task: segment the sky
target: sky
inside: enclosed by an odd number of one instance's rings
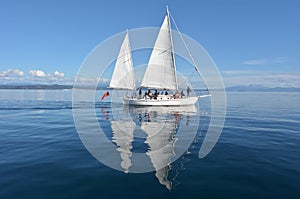
[[[90,51],[103,41],[113,35],[129,29],[145,27],[160,27],[165,14],[165,6],[168,5],[173,17],[182,32],[195,40],[205,48],[220,70],[226,85],[255,84],[260,84],[268,86],[293,86],[300,87],[300,5],[300,1],[296,0],[150,0],[129,0],[125,1],[119,0],[62,0],[46,0],[42,1],[36,0],[0,0],[0,83],[8,83],[21,81],[71,83],[80,66]]]

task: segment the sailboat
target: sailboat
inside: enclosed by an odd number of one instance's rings
[[[159,32],[153,49],[145,72],[141,83],[140,88],[149,89],[153,89],[163,91],[172,91],[174,94],[167,94],[162,92],[154,97],[149,96],[131,96],[125,95],[123,98],[124,103],[127,104],[137,106],[178,106],[193,105],[197,102],[198,98],[197,96],[184,96],[179,94],[174,51],[171,29],[170,14],[167,6],[167,12]],[[136,88],[132,58],[130,46],[129,36],[127,31],[120,49],[119,55],[117,59],[111,81],[109,86],[110,88],[131,90],[135,93]]]

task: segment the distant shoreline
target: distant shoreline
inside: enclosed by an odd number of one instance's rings
[[[55,84],[53,85],[0,85],[0,89],[7,89],[15,90],[13,89],[20,90],[58,90],[69,89],[73,89],[73,86],[71,85],[61,85]]]
[[[0,90],[5,90],[3,89],[10,90],[63,90],[76,88],[79,89],[85,89],[90,90],[88,89],[93,89],[95,88],[87,85],[86,85],[74,87],[73,85],[66,85],[52,84],[48,84],[42,85],[44,84],[32,85],[27,85],[23,84],[25,85],[0,85]],[[107,88],[102,86],[98,86],[97,89],[97,90],[102,89],[107,89]]]

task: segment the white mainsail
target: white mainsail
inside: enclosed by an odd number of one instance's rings
[[[135,80],[133,67],[131,51],[129,38],[128,33],[127,31],[121,47],[120,50],[119,55],[116,61],[115,67],[109,87],[111,88],[122,89],[135,90]]]
[[[160,29],[158,36],[156,41],[146,70],[140,87],[153,88],[158,89],[177,90],[178,88],[176,76],[176,69],[173,51],[173,45],[170,24],[169,12],[167,9],[167,14]]]

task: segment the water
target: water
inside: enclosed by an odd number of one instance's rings
[[[300,198],[300,102],[300,93],[227,92],[228,102],[227,116],[223,132],[217,144],[210,154],[203,159],[198,159],[198,152],[209,123],[209,102],[204,100],[199,107],[199,113],[189,115],[175,112],[164,113],[146,110],[134,110],[129,116],[141,127],[150,117],[153,122],[166,117],[176,125],[184,125],[189,119],[189,125],[199,123],[199,129],[195,139],[186,153],[165,170],[161,170],[160,174],[165,174],[168,169],[167,179],[172,185],[171,190],[159,181],[155,171],[137,174],[121,172],[110,168],[97,161],[84,147],[76,131],[72,114],[71,90],[48,91],[40,90],[0,90],[0,198],[84,198],[88,197],[101,198]],[[96,103],[96,113],[98,122],[114,145],[118,146],[118,137],[113,133],[110,121],[113,114],[121,115],[123,107],[119,107],[113,111],[110,103]],[[145,142],[145,137],[141,136],[132,141],[132,152],[146,152],[150,148]],[[139,123],[139,113],[142,113],[142,123]],[[176,130],[173,137],[169,141],[176,137]]]

